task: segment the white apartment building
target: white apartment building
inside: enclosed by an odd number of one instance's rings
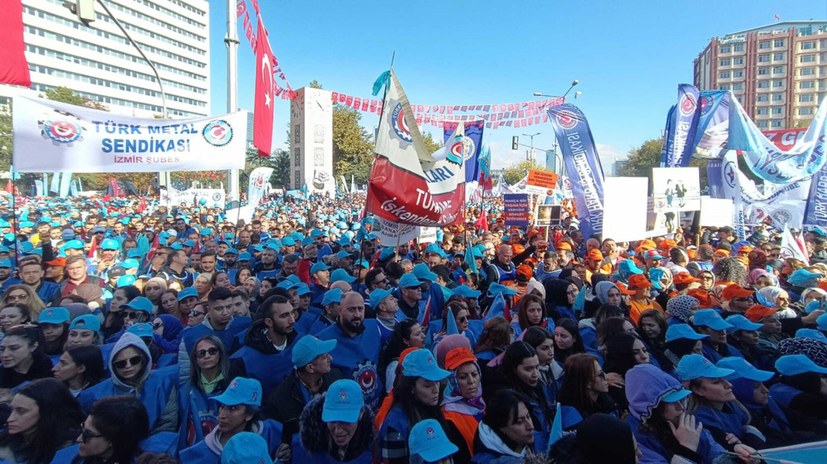
[[[713,38],[694,61],[694,83],[701,90],[731,90],[760,129],[769,130],[803,127],[814,117],[818,104],[827,96],[827,21],[788,21],[732,33]]]
[[[161,93],[153,71],[100,5],[96,5],[96,20],[87,27],[60,0],[23,0],[24,36],[33,89],[40,92],[60,86],[68,87],[81,95],[104,105],[114,112],[145,117],[159,116],[163,114]],[[103,0],[159,71],[164,87],[169,118],[209,115],[210,109],[209,0]]]

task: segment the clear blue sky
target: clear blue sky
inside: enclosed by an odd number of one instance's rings
[[[582,94],[575,102],[587,116],[607,173],[614,158],[623,158],[630,149],[661,133],[668,108],[675,102],[678,83],[692,83],[693,60],[713,36],[774,23],[776,13],[784,20],[827,19],[827,0],[776,1],[760,0],[698,0],[691,2],[653,1],[550,1],[422,0],[411,2],[364,0],[275,1],[259,0],[273,49],[295,90],[317,79],[326,89],[368,98],[375,78],[388,68],[392,52],[396,53],[394,69],[413,104],[479,104],[530,101],[534,91],[561,95],[575,78]],[[211,14],[212,114],[226,112],[226,54],[223,38],[226,31],[226,0],[210,0]],[[550,149],[554,132],[549,124],[524,128],[487,130],[485,137],[494,155],[494,167],[502,167],[524,157],[526,153],[510,151],[510,136],[539,132],[534,146]],[[252,109],[255,83],[254,56],[239,23],[239,103],[242,108]],[[274,137],[275,147],[286,147],[286,125],[289,121],[289,101],[277,100]],[[372,128],[377,118],[365,115],[364,126]]]

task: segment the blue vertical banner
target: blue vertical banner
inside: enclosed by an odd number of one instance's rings
[[[700,93],[699,106],[699,117],[697,126],[694,136],[694,143],[692,148],[691,155],[699,158],[716,159],[721,158],[726,149],[729,131],[730,91],[717,91],[704,91]]]
[[[581,229],[585,237],[602,233],[603,221],[603,181],[604,177],[602,168],[588,122],[580,109],[572,104],[564,104],[552,107],[547,110],[550,121],[553,125],[566,167],[566,171],[571,181],[572,191],[575,201]]]
[[[671,146],[673,142],[672,141],[674,137],[673,126],[673,120],[676,109],[676,105],[673,105],[668,112],[663,137],[660,161],[660,167],[667,167],[668,163],[667,151],[667,147]]]
[[[806,204],[805,212],[803,221],[805,226],[813,227],[818,226],[823,229],[827,228],[827,163],[821,169],[814,174],[811,181],[809,195]]]
[[[470,121],[463,122],[464,126],[463,151],[466,169],[466,183],[478,181],[480,173],[479,166],[479,159],[482,146],[482,142],[484,127],[484,120]],[[444,130],[444,142],[447,146],[450,139],[457,127],[458,122],[445,122],[443,126]]]
[[[665,167],[686,167],[690,161],[694,147],[694,140],[700,115],[698,102],[700,93],[695,86],[688,84],[679,84],[678,89],[678,102],[675,108],[670,125],[670,134],[667,134],[666,157]]]

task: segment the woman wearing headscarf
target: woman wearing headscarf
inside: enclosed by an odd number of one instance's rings
[[[777,315],[779,319],[795,318],[799,315],[793,309],[789,307],[790,303],[790,296],[788,292],[777,286],[768,286],[762,288],[758,291],[764,299],[767,305],[777,309]]]
[[[665,315],[668,317],[668,324],[671,325],[679,323],[688,323],[690,320],[692,315],[699,307],[699,301],[694,297],[687,295],[680,295],[670,299],[667,303]]]
[[[778,286],[779,284],[778,280],[773,274],[762,268],[755,268],[749,274],[749,280],[754,290],[758,291],[766,287]]]
[[[562,318],[568,318],[577,319],[573,306],[579,290],[577,286],[569,280],[557,279],[549,279],[543,282],[546,292],[546,307],[552,319],[556,322]]]
[[[476,358],[468,347],[459,347],[448,351],[445,357],[445,367],[451,374],[448,378],[448,384],[444,392],[444,397],[442,403],[442,411],[445,418],[445,432],[452,442],[456,444],[459,449],[453,458],[455,463],[460,464],[469,462],[474,453],[473,445],[474,439],[479,423],[482,419],[485,408],[485,403],[482,398],[482,373]]]

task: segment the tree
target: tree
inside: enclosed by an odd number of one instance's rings
[[[336,104],[333,109],[333,164],[335,177],[343,176],[347,179],[353,176],[358,184],[367,183],[374,156],[373,151],[374,146],[372,136],[360,125],[361,113],[345,106]]]
[[[444,144],[439,141],[435,140],[431,134],[432,133],[426,133],[423,138],[426,146],[429,152],[433,153],[443,146]]]
[[[522,160],[507,167],[503,170],[503,181],[510,185],[515,184],[526,176],[529,170],[539,170],[547,172],[554,172],[534,160]]]
[[[89,98],[78,95],[70,88],[60,86],[53,89],[46,90],[43,95],[47,99],[79,106],[83,106],[104,111],[109,111],[109,109],[104,105]]]
[[[662,139],[658,138],[646,140],[642,145],[631,150],[626,162],[619,171],[620,175],[626,177],[651,177],[651,168],[660,166],[660,158],[663,145]]]
[[[289,188],[290,163],[288,151],[279,149],[272,153],[270,157],[264,157],[258,156],[258,150],[253,147],[247,149],[246,156],[245,169],[239,173],[239,180],[242,190],[248,185],[250,172],[259,167],[269,167],[275,169],[269,180],[274,188]]]

